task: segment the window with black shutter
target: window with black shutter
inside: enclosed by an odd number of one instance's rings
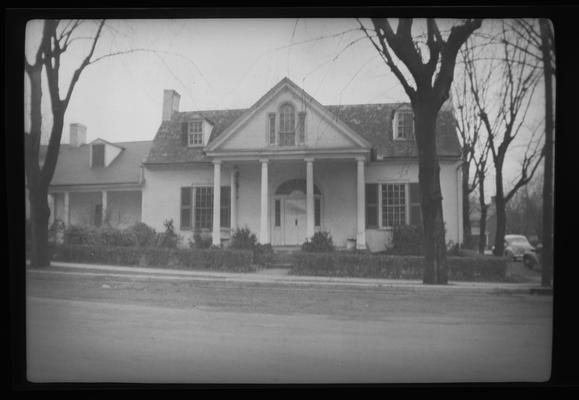
[[[105,145],[103,144],[93,144],[92,147],[92,166],[95,167],[101,167],[105,165]]]
[[[419,183],[409,183],[409,197],[410,225],[421,225],[422,223],[420,189]]]
[[[370,183],[365,186],[366,194],[365,192],[366,202],[366,228],[377,228],[379,224],[378,209],[379,200],[378,199],[378,184],[374,183]]]

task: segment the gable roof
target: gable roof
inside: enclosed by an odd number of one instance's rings
[[[85,144],[78,147],[71,146],[68,144],[61,144],[58,160],[53,178],[50,186],[69,185],[122,184],[138,184],[141,180],[141,163],[147,155],[151,147],[152,141],[134,141],[132,142],[126,142],[110,143],[110,144],[123,149],[121,152],[108,167],[91,168],[89,164],[89,156],[91,144]]]
[[[286,77],[279,82],[248,109],[235,121],[222,132],[216,140],[208,143],[205,150],[214,151],[218,145],[222,143],[235,132],[235,129],[254,115],[260,107],[274,97],[278,93],[285,89],[288,89],[301,98],[311,107],[319,112],[323,118],[340,130],[355,143],[363,147],[368,148],[372,146],[366,140],[337,118],[326,108],[304,90],[288,78]]]
[[[209,162],[203,148],[192,148],[182,145],[181,136],[181,124],[199,114],[215,124],[208,143],[208,147],[234,126],[258,108],[263,100],[273,95],[283,82],[288,82],[297,87],[293,82],[285,78],[248,109],[214,110],[182,112],[174,112],[171,120],[162,122],[154,139],[149,153],[144,164],[167,164],[201,162]],[[335,105],[323,106],[304,92],[308,99],[326,110],[336,123],[340,124],[370,145],[378,157],[388,158],[417,157],[415,142],[411,140],[393,140],[392,121],[395,111],[403,106],[410,106],[406,103]],[[454,125],[454,120],[451,111],[441,111],[437,120],[437,147],[438,155],[442,157],[460,157],[461,153],[460,145]]]

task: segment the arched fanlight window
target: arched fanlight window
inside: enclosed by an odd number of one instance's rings
[[[280,107],[279,112],[280,116],[279,121],[279,145],[295,145],[295,126],[296,124],[295,109],[293,105],[288,103],[285,103]]]
[[[295,132],[295,110],[292,104],[286,103],[280,107],[280,132]]]

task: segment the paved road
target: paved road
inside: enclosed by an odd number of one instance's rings
[[[390,288],[347,288],[339,286],[298,287],[290,285],[150,279],[141,276],[121,277],[28,272],[28,379],[39,382],[161,382],[196,383],[248,382],[252,383],[359,382],[386,382],[545,381],[550,377],[552,297],[517,294],[458,293],[450,291],[414,291]]]

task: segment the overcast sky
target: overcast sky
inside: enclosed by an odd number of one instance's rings
[[[195,110],[248,108],[286,75],[324,105],[395,102],[408,100],[398,81],[387,68],[376,51],[359,30],[355,19],[254,19],[226,20],[176,19],[171,20],[109,20],[95,52],[95,56],[133,49],[144,50],[102,59],[85,70],[76,87],[66,115],[63,142],[68,142],[68,125],[74,121],[86,125],[88,142],[98,137],[113,142],[153,139],[161,121],[163,89],[173,89],[181,94],[180,111]],[[65,91],[73,70],[87,51],[89,40],[77,40],[63,57],[61,91]],[[33,21],[27,27],[26,55],[31,59],[38,45],[41,24]],[[96,31],[97,21],[86,21],[79,32],[80,36],[88,36]],[[44,90],[44,116],[49,116],[48,94]],[[44,119],[43,132],[50,130],[50,119]],[[442,28],[452,25],[452,20],[442,21]],[[507,168],[514,174],[516,163]],[[25,115],[25,125],[29,127],[29,117]],[[539,97],[537,112],[543,104]]]

